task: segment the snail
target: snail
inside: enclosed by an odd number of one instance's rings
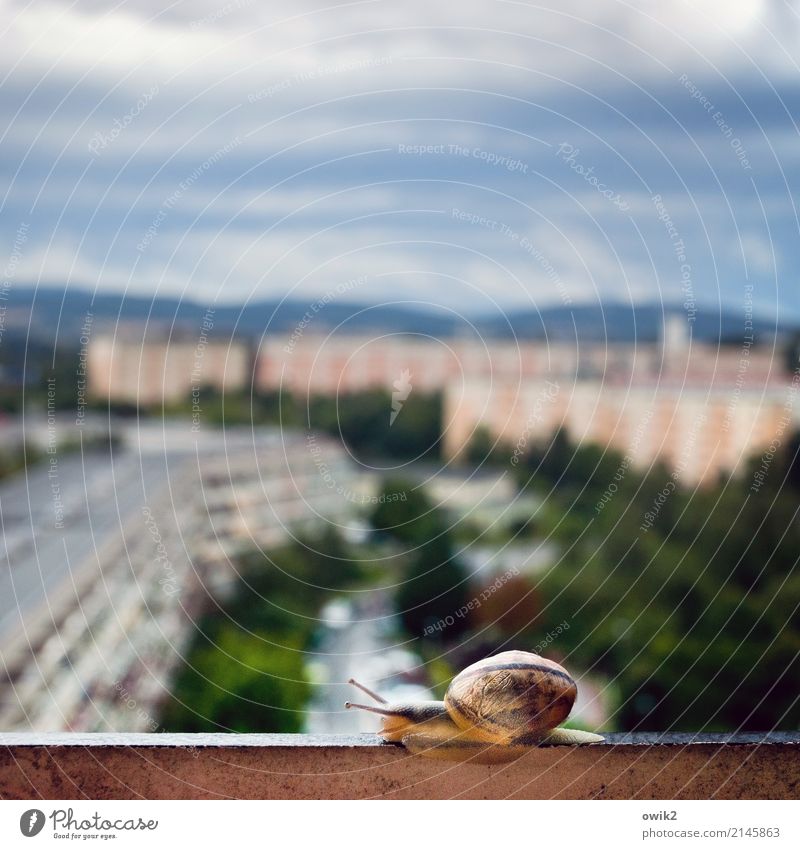
[[[380,714],[383,718],[379,733],[387,742],[400,743],[413,753],[437,759],[483,763],[501,763],[511,761],[539,745],[581,745],[602,742],[604,738],[596,734],[557,727],[568,718],[577,694],[576,682],[562,666],[537,654],[521,651],[507,651],[469,665],[451,681],[443,701],[423,701],[414,703],[392,704],[353,679],[349,682],[374,699],[378,705],[366,705],[347,702],[345,706]]]

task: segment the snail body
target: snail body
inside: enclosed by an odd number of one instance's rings
[[[513,760],[538,745],[583,745],[602,741],[603,737],[591,733],[557,727],[568,717],[577,695],[577,686],[567,671],[555,662],[529,652],[507,651],[468,666],[451,681],[443,701],[425,701],[402,704],[388,704],[383,698],[354,681],[350,682],[373,698],[379,705],[345,704],[382,715],[380,734],[386,741],[401,744],[411,752],[438,759],[484,763],[500,763]]]

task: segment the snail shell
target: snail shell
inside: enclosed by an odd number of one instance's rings
[[[517,651],[508,651],[469,665],[453,679],[445,695],[444,700],[448,713],[459,728],[472,731],[474,738],[501,745],[514,742],[535,741],[559,725],[568,717],[577,696],[577,685],[565,669],[553,661],[532,653]]]

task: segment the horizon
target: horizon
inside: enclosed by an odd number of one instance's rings
[[[204,309],[211,308],[228,309],[237,307],[256,308],[261,305],[278,306],[285,305],[298,306],[314,302],[315,298],[264,296],[245,300],[232,298],[210,302],[191,295],[180,296],[167,292],[144,293],[121,290],[102,291],[88,284],[76,284],[66,287],[53,283],[37,283],[26,281],[17,281],[15,289],[38,296],[44,294],[60,296],[66,300],[69,296],[89,296],[93,304],[98,298],[117,298],[123,301],[143,301],[148,303],[169,302],[188,304]],[[662,301],[644,298],[638,301],[627,301],[611,296],[600,301],[576,301],[567,305],[556,301],[535,305],[514,305],[503,312],[510,316],[559,311],[567,312],[596,309],[607,310],[623,308],[631,311],[652,309],[662,310],[664,314],[684,312],[684,305],[677,301]],[[350,297],[346,294],[336,298],[336,303],[344,307],[372,309],[377,308],[389,308],[433,315],[445,308],[437,304],[415,301],[393,300],[369,301]],[[800,311],[779,316],[770,314],[768,310],[753,304],[752,317],[761,322],[775,322],[776,328],[789,329],[800,326]],[[698,313],[728,317],[738,314],[734,306],[697,300],[694,305]],[[497,319],[498,315],[489,311],[471,312],[464,310],[462,316],[474,319]]]

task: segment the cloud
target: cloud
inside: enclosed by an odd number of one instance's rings
[[[588,0],[531,5],[513,0],[474,3],[378,2],[268,4],[238,0],[199,0],[167,6],[148,0],[121,4],[10,0],[3,7],[6,29],[0,54],[4,208],[10,230],[30,218],[29,248],[19,264],[18,280],[85,278],[106,287],[202,292],[204,297],[280,296],[294,287],[308,298],[334,278],[370,274],[371,285],[351,297],[388,298],[398,290],[476,309],[492,297],[506,304],[564,299],[543,264],[501,233],[451,220],[454,206],[499,222],[541,250],[571,298],[678,299],[682,294],[672,245],[653,207],[652,194],[660,193],[687,242],[699,294],[741,302],[740,290],[751,272],[768,273],[774,249],[780,269],[796,263],[798,238],[793,196],[800,187],[797,136],[798,15],[795,4],[757,0],[626,4]],[[570,168],[554,154],[563,140],[580,150],[580,170]],[[614,208],[591,180],[620,193],[629,209]],[[800,311],[800,296],[787,283],[780,294],[786,309]],[[444,153],[401,154],[399,145],[441,147]],[[136,246],[158,217],[158,229],[143,252]],[[475,154],[518,160],[517,171]]]
[[[627,4],[579,0],[532,7],[521,2],[433,3],[415,0],[399,5],[393,2],[299,3],[287,8],[240,0],[182,3],[164,8],[160,3],[130,2],[110,10],[106,4],[14,0],[5,4],[8,24],[0,66],[29,79],[98,77],[106,88],[123,86],[133,93],[155,78],[178,92],[187,91],[219,98],[278,87],[275,95],[301,96],[302,90],[346,91],[358,75],[371,87],[458,85],[475,88],[498,81],[515,90],[540,91],[565,83],[592,86],[685,72],[733,78],[758,72],[792,74],[798,69],[798,16],[783,3],[754,0]]]

